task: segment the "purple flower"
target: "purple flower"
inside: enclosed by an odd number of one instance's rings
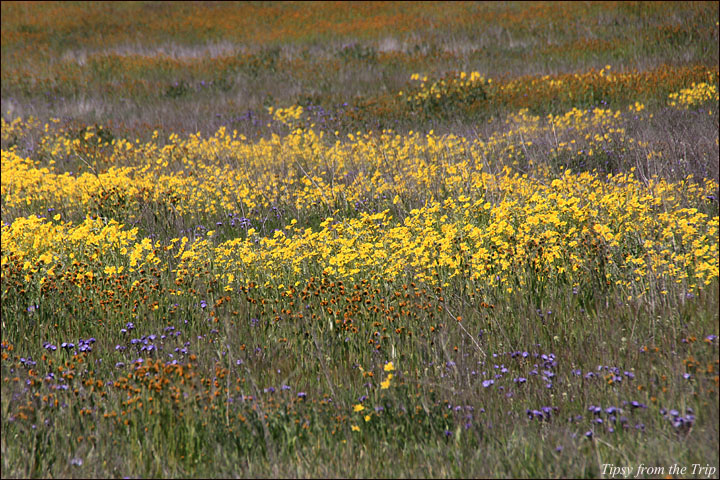
[[[602,413],[602,408],[598,406],[590,405],[592,406],[588,407],[588,411],[589,411],[597,415],[598,415]]]
[[[494,380],[490,379],[491,380],[486,380],[482,382],[482,386],[485,388],[486,388],[494,384]]]
[[[27,359],[23,358],[20,359],[21,363],[28,367],[31,367],[36,365],[38,363],[34,361],[29,357]]]
[[[526,413],[527,414],[529,419],[537,418],[541,420],[545,418],[543,412],[539,410],[532,410],[528,409],[527,408]]]

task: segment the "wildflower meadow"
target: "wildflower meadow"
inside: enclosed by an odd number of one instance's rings
[[[718,478],[719,404],[718,2],[339,2],[93,2],[31,3],[2,1],[2,204],[1,457],[2,477],[567,477]]]

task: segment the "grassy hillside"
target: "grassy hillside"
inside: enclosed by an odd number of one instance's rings
[[[458,2],[46,3],[2,2],[2,401],[2,477],[270,477],[597,477],[611,475],[611,464],[640,477],[718,477],[718,307],[718,3],[579,2],[473,3]]]

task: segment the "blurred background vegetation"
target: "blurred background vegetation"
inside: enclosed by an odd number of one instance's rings
[[[619,106],[636,101],[665,105],[668,93],[718,75],[718,2],[573,2],[561,4],[542,2],[434,2],[406,3],[340,2],[333,4],[310,2],[190,2],[179,4],[147,2],[108,2],[26,3],[2,2],[2,113],[5,118],[31,115],[42,120],[54,117],[84,125],[100,122],[124,136],[148,136],[152,131],[212,133],[223,125],[247,134],[256,134],[267,122],[266,107],[297,104],[317,108],[316,119],[330,130],[459,128],[525,106],[537,113],[564,111],[574,106]],[[397,93],[417,87],[409,78],[415,72],[432,80],[446,78],[460,71],[476,71],[495,82],[495,91],[413,112]],[[612,86],[597,74],[609,64],[622,81]],[[552,80],[564,81],[562,88],[549,88]]]

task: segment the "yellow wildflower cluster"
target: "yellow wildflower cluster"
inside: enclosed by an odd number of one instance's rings
[[[655,180],[647,189],[629,173],[603,178],[587,173],[577,175],[569,171],[562,177],[544,184],[506,171],[500,176],[484,176],[484,181],[500,199],[491,204],[485,197],[472,201],[467,196],[430,203],[426,207],[411,210],[404,219],[392,218],[388,211],[339,221],[329,218],[317,230],[288,227],[271,238],[259,237],[253,232],[245,239],[235,239],[212,247],[203,241],[192,246],[177,269],[180,273],[202,272],[209,261],[224,272],[237,272],[244,278],[269,285],[288,282],[318,271],[338,278],[379,277],[389,281],[409,276],[431,285],[438,285],[460,276],[486,286],[525,286],[526,279],[517,273],[531,271],[533,277],[545,281],[561,277],[576,282],[586,272],[602,273],[603,280],[634,289],[641,295],[649,288],[647,275],[685,284],[694,289],[718,278],[718,219],[680,205],[680,194],[694,196],[705,190],[691,183],[670,184]],[[717,188],[715,182],[707,181],[707,189]],[[605,270],[599,271],[598,254]]]
[[[404,97],[411,107],[420,108],[430,108],[443,102],[450,101],[466,103],[472,103],[486,98],[484,87],[492,83],[492,79],[486,79],[478,72],[474,71],[470,73],[462,72],[452,73],[443,78],[428,83],[427,75],[421,78],[419,74],[413,74],[410,79],[421,83],[410,92],[405,93],[400,90],[399,95]]]
[[[11,224],[2,224],[2,266],[15,262],[22,264],[28,283],[34,274],[39,274],[35,279],[42,283],[81,261],[85,264],[95,265],[97,272],[87,271],[92,276],[102,271],[106,274],[121,273],[128,261],[133,267],[140,262],[153,262],[154,255],[151,242],[147,239],[137,242],[137,228],[128,230],[114,220],[105,221],[99,218],[87,217],[84,222],[76,226],[69,222],[61,222],[59,213],[51,220],[34,216],[16,218]]]
[[[669,105],[682,108],[690,108],[701,105],[705,103],[713,100],[717,103],[720,99],[716,85],[703,82],[701,83],[693,83],[690,88],[683,89],[678,92],[671,93],[669,96]]]
[[[381,389],[384,390],[389,388],[393,377],[393,373],[389,373],[395,370],[393,363],[394,362],[388,362],[384,367],[384,372],[388,372],[386,378],[381,383]]]
[[[648,144],[627,134],[621,110],[597,108],[592,110],[574,109],[559,115],[533,116],[525,108],[509,116],[496,133],[472,141],[455,135],[420,134],[414,131],[402,136],[391,131],[349,134],[345,139],[308,129],[297,129],[282,137],[276,135],[254,142],[224,128],[208,139],[198,134],[182,139],[172,134],[163,144],[157,139],[144,143],[115,139],[88,149],[87,143],[59,130],[44,135],[36,152],[43,162],[20,157],[13,148],[2,152],[2,205],[4,217],[10,220],[26,209],[41,212],[50,207],[79,219],[92,212],[128,223],[136,222],[148,204],[158,213],[194,222],[236,214],[247,218],[282,206],[285,222],[311,212],[333,215],[334,210],[409,209],[451,196],[467,195],[474,200],[485,193],[487,172],[498,170],[494,165],[511,164],[517,160],[532,162],[534,157],[557,158],[574,169],[584,169],[586,160],[599,156],[659,157]],[[532,176],[548,178],[550,172],[537,170]],[[632,109],[639,113],[644,109],[640,103]]]
[[[7,123],[3,117],[1,120],[2,143],[11,143],[15,140],[22,137],[27,131],[38,128],[40,124],[34,117],[29,117],[25,119],[18,117]]]
[[[630,174],[602,177],[589,173],[577,174],[567,171],[562,177],[541,182],[505,170],[497,175],[482,174],[483,183],[488,186],[487,196],[472,200],[467,196],[431,202],[427,206],[409,211],[403,218],[394,217],[387,211],[345,219],[327,218],[317,229],[289,226],[270,237],[261,237],[251,228],[244,239],[240,237],[214,245],[211,239],[172,239],[166,244],[136,239],[137,229],[126,230],[113,220],[89,219],[75,227],[68,223],[55,223],[35,217],[17,218],[11,225],[3,225],[3,263],[15,260],[44,275],[79,255],[104,262],[103,266],[128,266],[132,270],[143,264],[156,265],[165,270],[173,269],[178,286],[188,277],[212,275],[232,289],[235,280],[279,288],[320,272],[339,278],[373,277],[391,281],[410,277],[430,285],[445,285],[457,277],[485,286],[496,286],[508,289],[524,287],[530,277],[544,281],[561,279],[574,283],[583,281],[587,271],[642,295],[651,287],[650,282],[679,283],[696,290],[718,278],[718,219],[682,205],[682,198],[695,198],[718,185],[707,180],[704,188],[691,182],[668,183],[656,179],[646,188]],[[173,249],[175,260],[162,261],[157,252]]]
[[[280,108],[268,107],[268,111],[270,115],[272,115],[275,120],[288,126],[295,126],[302,116],[304,110],[302,106],[298,105],[294,105],[286,108]]]
[[[96,274],[138,270],[144,264],[171,273],[180,288],[190,279],[209,276],[229,291],[249,283],[280,289],[320,273],[339,278],[373,278],[384,281],[415,279],[430,285],[443,286],[456,281],[513,291],[536,281],[576,284],[599,279],[640,294],[674,282],[688,289],[698,289],[718,278],[718,219],[701,208],[718,189],[716,180],[668,182],[656,177],[638,179],[633,172],[608,176],[595,172],[575,173],[569,169],[559,174],[546,165],[535,165],[529,174],[514,168],[519,159],[529,160],[536,154],[582,159],[605,152],[645,153],[649,147],[626,134],[620,111],[596,108],[590,111],[577,109],[543,118],[522,110],[509,116],[499,132],[473,141],[453,135],[384,132],[349,134],[345,140],[310,129],[298,129],[283,137],[275,135],[254,142],[222,128],[211,138],[170,136],[165,143],[110,140],[78,162],[79,150],[88,146],[61,131],[47,134],[41,144],[43,162],[19,156],[14,148],[2,152],[3,250],[3,263],[18,262],[44,275],[80,254],[99,262]],[[150,211],[157,218],[165,218],[170,230],[162,239],[137,239],[138,231],[119,224],[134,225]],[[202,237],[186,229],[187,222],[206,222]],[[62,214],[52,222],[27,213]],[[84,173],[66,171],[71,162],[86,167]],[[237,219],[240,226],[227,230],[228,218]],[[64,220],[85,219],[78,227]],[[271,214],[273,227],[264,228]]]

